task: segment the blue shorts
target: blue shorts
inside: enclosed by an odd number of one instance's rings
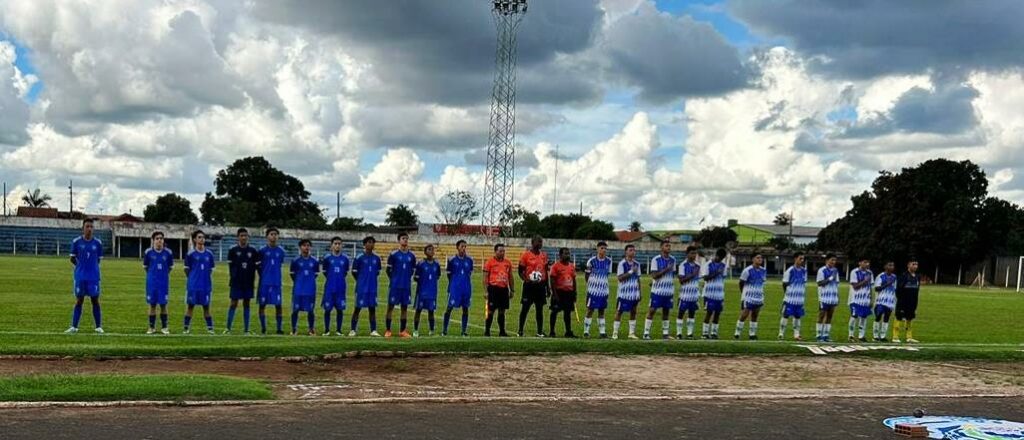
[[[625,299],[617,298],[617,312],[630,312],[638,310],[639,299]]]
[[[415,306],[416,310],[422,310],[435,311],[437,306],[436,296],[432,297],[421,296],[417,296]]]
[[[210,305],[211,297],[212,296],[210,291],[188,291],[186,297],[186,304],[190,306],[202,306],[207,307]]]
[[[861,318],[865,318],[871,315],[871,307],[869,306],[854,304],[850,304],[850,312],[852,317]]]
[[[673,306],[673,296],[655,295],[650,295],[650,309],[671,309]]]
[[[282,306],[282,301],[281,286],[273,286],[267,285],[265,286],[260,286],[258,293],[258,301],[260,306],[272,305],[277,306]]]
[[[874,310],[874,314],[877,316],[883,316],[888,313],[892,313],[893,309],[884,305],[875,305]]]
[[[838,304],[830,304],[820,303],[819,306],[819,310],[825,311],[832,310],[836,307],[837,307]]]
[[[724,308],[724,300],[720,300],[710,299],[704,298],[704,305],[706,312],[722,312]]]
[[[292,311],[300,311],[309,313],[313,313],[315,309],[315,295],[304,295],[300,296],[296,295],[293,295],[292,300]]]
[[[754,311],[759,310],[765,304],[761,303],[753,303],[746,301],[741,301],[741,310],[750,310]]]
[[[608,296],[606,295],[600,296],[588,294],[586,304],[587,309],[594,310],[598,310],[602,311],[606,310],[608,302]]]
[[[411,289],[407,288],[391,288],[389,292],[388,305],[391,306],[400,306],[407,307],[411,302]]]
[[[243,300],[250,299],[254,298],[254,293],[253,289],[249,288],[242,287],[242,288],[231,287],[229,297],[232,300]]]
[[[87,297],[96,298],[100,296],[100,290],[99,281],[75,281],[74,294],[77,298]]]
[[[341,310],[345,310],[347,305],[346,296],[344,291],[337,292],[325,291],[320,305],[326,310],[334,309]]]
[[[376,292],[356,292],[356,308],[377,308],[377,297]]]
[[[805,316],[805,310],[804,305],[800,304],[800,305],[791,304],[783,302],[782,311],[783,318],[790,318],[790,317],[799,319]]]
[[[147,290],[146,298],[147,304],[151,306],[162,305],[167,305],[168,299],[168,293],[167,289],[154,289],[150,290]]]
[[[449,308],[457,308],[455,307],[469,308],[471,305],[471,293],[467,292],[459,293],[455,293],[449,292],[449,297],[448,304]]]
[[[696,312],[699,308],[698,302],[694,301],[679,301],[679,311]]]

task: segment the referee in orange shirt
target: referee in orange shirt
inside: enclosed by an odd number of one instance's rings
[[[491,329],[494,316],[497,312],[497,317],[500,337],[507,337],[505,326],[505,312],[509,307],[512,294],[512,264],[505,256],[506,251],[504,243],[494,244],[494,256],[487,261],[484,266],[484,282],[488,308],[486,320],[485,336],[491,336]]]
[[[531,239],[531,248],[523,252],[519,261],[518,272],[523,282],[521,301],[522,308],[519,317],[519,327],[518,336],[523,337],[525,324],[531,305],[536,305],[536,317],[537,337],[544,337],[543,326],[543,310],[548,294],[548,256],[542,249],[543,239],[538,235]]]

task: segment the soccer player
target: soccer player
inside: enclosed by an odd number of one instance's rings
[[[737,323],[734,338],[739,339],[746,321],[749,317],[750,323],[748,336],[750,340],[757,340],[759,310],[764,306],[764,286],[766,279],[766,271],[763,267],[763,255],[755,253],[752,260],[752,264],[743,270],[739,279],[739,288],[742,293],[741,300],[741,314]]]
[[[395,306],[401,306],[400,325],[400,337],[407,338],[411,336],[407,329],[407,312],[411,299],[411,286],[413,274],[416,266],[416,259],[414,255],[409,249],[407,233],[403,232],[398,234],[399,249],[393,251],[388,257],[386,270],[389,280],[389,293],[388,308],[386,314],[386,327],[384,337],[392,337],[392,316]]]
[[[261,333],[265,335],[267,330],[265,311],[266,306],[271,305],[275,306],[276,330],[277,335],[283,335],[282,286],[282,266],[286,257],[285,252],[278,244],[280,232],[275,228],[271,227],[266,230],[265,236],[268,243],[259,250],[259,257],[257,261],[259,277],[258,298],[259,308],[258,312],[261,328]]]
[[[320,260],[325,279],[324,288],[324,293],[321,304],[324,310],[325,336],[331,335],[331,311],[336,312],[336,322],[335,329],[338,336],[342,335],[342,326],[344,313],[346,309],[347,277],[351,267],[351,263],[348,257],[342,253],[342,239],[334,236],[331,240],[331,252]]]
[[[597,310],[598,318],[599,337],[603,339],[607,337],[606,331],[605,316],[609,294],[609,280],[612,270],[612,260],[607,255],[607,243],[603,241],[597,243],[597,255],[587,261],[584,275],[587,285],[587,310],[584,322],[584,337],[589,339],[593,313]]]
[[[728,255],[725,249],[720,248],[716,252],[713,260],[706,265],[701,275],[704,281],[703,300],[706,313],[702,328],[702,339],[719,339],[719,322],[724,303],[725,287],[725,275],[727,266],[724,260]]]
[[[563,247],[559,249],[559,261],[552,265],[549,275],[550,285],[552,294],[550,312],[550,337],[556,337],[555,328],[558,313],[562,312],[565,329],[564,338],[575,338],[571,325],[571,315],[574,311],[577,292],[575,266],[571,261],[570,249]]]
[[[542,248],[543,240],[538,234],[531,239],[531,247],[521,255],[518,266],[518,272],[523,284],[521,303],[522,308],[519,317],[519,327],[518,336],[523,338],[526,320],[532,305],[536,306],[535,313],[537,332],[537,337],[544,337],[543,326],[543,309],[546,302],[547,293],[548,257]]]
[[[873,329],[874,342],[887,342],[888,328],[892,313],[896,305],[897,277],[895,273],[895,264],[891,261],[887,261],[884,267],[884,272],[877,276],[874,283],[875,289],[877,293],[874,310],[875,318]]]
[[[356,283],[356,303],[351,320],[351,328],[348,336],[356,336],[360,311],[364,307],[368,309],[370,330],[370,336],[376,337],[381,336],[377,331],[376,315],[375,310],[377,305],[378,281],[382,263],[380,257],[373,253],[375,245],[375,237],[368,236],[363,239],[364,253],[354,260],[351,271]]]
[[[250,334],[250,308],[251,300],[254,296],[257,264],[261,254],[249,244],[250,237],[247,228],[239,228],[236,233],[238,244],[230,249],[228,253],[229,272],[230,302],[227,317],[227,323],[225,333],[231,333],[238,303],[241,299],[243,306],[243,334]]]
[[[778,340],[784,339],[785,332],[789,319],[792,319],[794,340],[801,341],[801,320],[805,313],[804,307],[806,292],[807,270],[805,265],[806,259],[804,253],[798,252],[793,255],[794,263],[784,272],[782,281],[784,294],[784,299],[782,307]]]
[[[104,333],[101,324],[102,318],[99,300],[100,292],[100,263],[103,253],[103,246],[101,241],[93,236],[94,230],[94,221],[90,219],[84,219],[82,225],[82,235],[73,240],[71,244],[70,261],[74,268],[73,275],[74,293],[76,300],[73,311],[71,326],[64,333],[77,333],[85,296],[90,298],[96,333]]]
[[[414,320],[414,328],[413,337],[419,337],[418,329],[422,310],[426,310],[428,314],[429,335],[433,337],[435,326],[435,314],[438,289],[438,281],[440,278],[441,269],[439,264],[435,258],[435,247],[431,244],[427,244],[424,249],[425,260],[420,261],[417,265],[414,280],[417,286],[416,295],[416,310]]]
[[[193,244],[193,248],[188,254],[184,262],[184,269],[187,279],[186,294],[186,301],[187,307],[184,319],[183,333],[189,335],[194,306],[202,306],[205,323],[209,333],[214,335],[214,325],[210,309],[212,290],[212,274],[215,264],[215,255],[205,247],[205,234],[200,230],[195,230],[191,235]]]
[[[295,336],[297,332],[299,312],[307,312],[308,334],[311,336],[315,335],[315,316],[316,280],[319,270],[319,265],[316,259],[309,254],[313,243],[307,239],[301,239],[299,243],[300,255],[292,260],[290,267],[290,275],[293,282],[291,324],[291,335]]]
[[[896,305],[895,316],[897,321],[894,327],[893,342],[901,342],[899,335],[901,328],[905,329],[905,340],[909,343],[919,343],[913,337],[912,326],[912,322],[916,317],[916,312],[918,301],[920,286],[920,277],[917,273],[918,267],[918,261],[915,259],[910,259],[907,264],[907,271],[898,278],[896,294],[897,300]]]
[[[455,307],[460,307],[462,311],[461,326],[461,336],[468,336],[469,309],[471,305],[472,288],[471,277],[473,271],[474,261],[466,254],[467,244],[463,239],[456,242],[457,254],[448,261],[446,270],[449,283],[448,288],[448,305],[443,319],[442,336],[447,336],[451,315]]]
[[[145,251],[143,258],[143,267],[146,273],[146,297],[149,308],[149,327],[146,334],[152,334],[156,332],[156,309],[159,304],[160,310],[161,332],[169,335],[167,306],[169,286],[169,274],[173,265],[173,253],[164,247],[164,232],[156,231],[151,234],[151,247]]]
[[[871,315],[871,286],[875,278],[870,269],[870,261],[866,258],[861,258],[858,263],[858,267],[852,270],[849,276],[850,290],[848,303],[851,315],[848,328],[849,342],[867,342],[865,335],[867,324],[867,317]]]
[[[635,333],[636,325],[636,312],[640,299],[640,286],[639,281],[641,273],[640,263],[635,258],[636,250],[634,245],[630,244],[625,247],[625,258],[619,262],[617,273],[618,284],[617,301],[617,308],[613,326],[612,339],[618,339],[622,313],[630,312],[628,339],[638,339]]]
[[[826,254],[826,264],[818,270],[816,279],[819,302],[819,311],[816,328],[817,332],[816,340],[819,342],[830,342],[831,323],[835,309],[839,302],[839,270],[836,266],[837,260],[835,254]]]
[[[661,254],[652,258],[650,268],[652,283],[650,301],[650,305],[645,322],[643,339],[648,340],[652,338],[650,334],[653,323],[655,312],[660,309],[662,313],[662,339],[669,339],[669,313],[673,306],[673,299],[675,292],[675,275],[677,263],[674,257],[670,256],[671,246],[668,241],[662,241],[660,248]]]
[[[680,264],[677,272],[680,283],[679,309],[676,321],[676,339],[683,339],[683,326],[685,317],[686,339],[694,339],[695,315],[699,307],[698,303],[700,294],[699,285],[700,265],[697,261],[698,251],[696,247],[690,245],[686,250],[686,260]]]
[[[512,264],[506,257],[506,249],[504,244],[499,243],[494,245],[494,256],[486,262],[483,269],[484,273],[483,281],[487,298],[487,305],[484,336],[491,336],[491,329],[495,313],[497,317],[500,337],[507,337],[505,322],[505,314],[510,305],[510,300],[513,294],[512,287]]]

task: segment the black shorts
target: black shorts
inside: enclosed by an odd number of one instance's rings
[[[493,310],[508,309],[510,304],[510,292],[507,287],[489,286],[487,288],[487,302],[489,310]]]
[[[543,283],[525,283],[524,281],[522,290],[521,305],[535,304],[541,306],[546,305],[547,286]]]
[[[895,310],[895,316],[896,320],[912,320],[916,318],[916,311],[918,304],[918,300],[919,292],[905,292],[897,294],[897,302]]]
[[[574,291],[563,291],[555,289],[552,294],[550,309],[553,311],[564,311],[569,312],[574,311],[577,293]]]

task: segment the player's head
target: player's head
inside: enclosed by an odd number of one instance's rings
[[[543,238],[539,235],[534,235],[531,240],[531,248],[535,251],[540,251],[543,245]]]
[[[635,257],[636,251],[635,245],[631,244],[627,244],[624,249],[625,255],[626,257],[631,259]]]
[[[895,262],[891,261],[886,261],[884,268],[885,272],[892,274],[895,270]]]
[[[907,270],[912,273],[916,273],[918,269],[919,265],[919,263],[916,258],[910,258],[908,261],[907,266]]]
[[[265,237],[271,246],[276,246],[280,233],[278,229],[274,227],[268,227],[265,232]]]
[[[559,257],[561,261],[565,262],[569,262],[571,257],[571,254],[569,248],[565,247],[563,247],[559,249]]]
[[[835,266],[837,262],[837,258],[835,254],[829,253],[825,255],[825,261],[827,266],[831,267]]]
[[[409,239],[409,235],[405,232],[401,232],[397,235],[397,239],[400,245],[403,249],[407,248]]]
[[[869,268],[870,268],[870,259],[869,259],[865,257],[858,260],[858,265],[860,269],[865,270]]]
[[[461,239],[457,241],[456,246],[459,256],[466,256],[467,242]]]
[[[498,243],[493,246],[493,248],[495,257],[500,260],[504,258],[506,252],[505,245],[502,243]]]
[[[424,253],[428,260],[429,259],[433,259],[435,252],[435,246],[432,244],[427,244],[424,248]]]
[[[201,248],[205,246],[205,233],[200,230],[196,230],[192,232],[191,237],[193,243],[196,248]]]
[[[152,247],[157,250],[162,250],[164,246],[164,233],[160,231],[154,231],[151,235],[151,239]]]
[[[665,240],[661,242],[660,247],[661,253],[667,255],[671,250],[671,243],[667,240]]]
[[[759,252],[758,252],[753,255],[752,260],[753,265],[759,267],[763,265],[764,259],[763,255]]]
[[[87,218],[82,221],[82,228],[83,234],[87,239],[91,237],[93,233],[94,227],[94,220],[90,218]]]
[[[602,241],[598,242],[596,247],[598,255],[599,256],[603,258],[606,255],[607,251],[607,244],[605,241]]]
[[[727,251],[723,248],[718,248],[715,254],[715,260],[720,262],[724,260],[728,254]]]
[[[794,261],[794,265],[800,267],[804,266],[806,259],[805,254],[802,252],[796,252],[793,256]]]
[[[331,252],[336,255],[340,253],[342,245],[342,240],[339,236],[334,236],[331,240]]]
[[[301,252],[303,256],[308,256],[310,252],[312,245],[311,240],[307,239],[301,239],[299,242],[300,253]]]
[[[688,260],[690,261],[694,261],[697,259],[698,255],[698,251],[697,247],[693,246],[688,246],[686,249],[686,255]]]
[[[372,252],[375,246],[375,242],[376,242],[375,238],[372,236],[366,236],[362,241],[362,243],[366,252]]]
[[[246,246],[249,241],[249,231],[245,228],[239,228],[236,233],[237,240],[241,246]]]

